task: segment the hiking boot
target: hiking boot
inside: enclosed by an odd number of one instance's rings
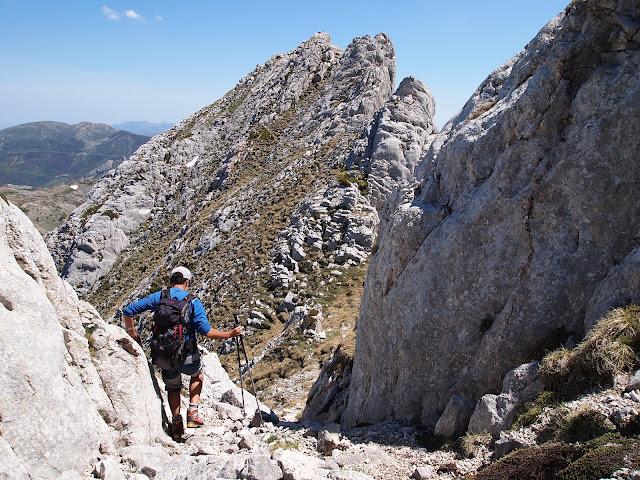
[[[171,436],[175,439],[180,438],[184,434],[184,430],[183,419],[181,415],[173,417],[171,424],[170,431]]]
[[[187,428],[198,428],[204,425],[203,419],[199,416],[198,409],[192,409],[190,408],[187,412]]]

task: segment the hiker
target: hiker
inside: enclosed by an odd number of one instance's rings
[[[188,289],[192,274],[185,266],[178,266],[171,271],[170,286],[154,293],[127,306],[123,311],[123,319],[127,333],[138,342],[140,341],[133,317],[145,311],[154,311],[151,345],[152,363],[162,370],[162,376],[167,392],[170,409],[172,414],[171,435],[179,438],[184,432],[183,420],[180,411],[180,392],[182,385],[181,373],[190,376],[189,394],[190,402],[187,412],[187,428],[197,428],[205,424],[197,412],[204,378],[202,371],[200,356],[197,346],[196,332],[210,339],[229,339],[243,334],[242,326],[228,331],[221,331],[211,327],[203,305],[199,299],[188,293]]]

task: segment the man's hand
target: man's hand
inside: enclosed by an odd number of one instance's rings
[[[212,339],[223,340],[235,337],[244,334],[244,328],[240,326],[233,329],[227,331],[223,331],[212,328],[205,336]]]
[[[135,325],[135,321],[134,318],[123,315],[123,320],[125,327],[125,329],[130,336],[137,342],[140,343],[140,339]]]
[[[231,338],[239,336],[244,334],[244,327],[240,326],[238,326],[233,329],[228,331],[227,334],[230,336],[227,338]]]

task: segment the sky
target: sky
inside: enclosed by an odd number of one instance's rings
[[[68,122],[91,121],[111,124],[130,120],[169,121],[176,122],[219,98],[247,73],[276,53],[289,51],[318,31],[328,32],[336,45],[345,48],[354,37],[386,32],[394,42],[397,58],[397,84],[409,74],[423,81],[431,89],[436,101],[436,123],[441,126],[458,111],[488,74],[522,49],[546,23],[564,8],[569,0],[395,0],[254,1],[250,0],[0,0],[0,128],[31,121],[52,120]]]

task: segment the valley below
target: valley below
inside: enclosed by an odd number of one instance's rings
[[[88,192],[96,181],[86,180],[67,184],[60,184],[50,187],[37,187],[8,185],[0,186],[0,195],[23,210],[38,229],[42,236],[60,226],[73,210],[84,203]]]

